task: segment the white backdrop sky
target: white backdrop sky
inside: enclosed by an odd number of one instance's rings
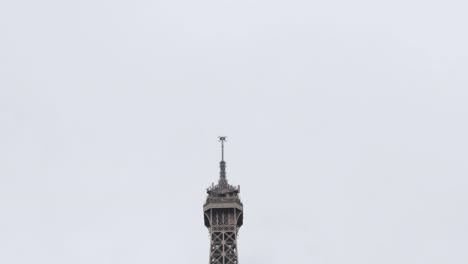
[[[468,264],[468,152],[468,45],[466,1],[397,0],[393,1],[211,0],[58,1],[4,0],[0,2],[0,264],[50,264],[207,263],[209,239],[203,224],[202,208],[206,187],[218,178],[219,147],[216,136],[226,134],[229,138],[226,148],[229,181],[240,185],[245,206],[244,226],[239,235],[240,264],[396,264]]]

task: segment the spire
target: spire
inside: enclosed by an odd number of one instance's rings
[[[221,136],[220,135],[219,140],[221,143],[221,154],[220,171],[220,175],[219,184],[222,185],[227,185],[226,172],[226,163],[224,160],[224,142],[226,141],[226,137],[225,136]]]
[[[227,137],[223,136],[219,136],[221,137],[218,137],[220,142],[221,142],[221,161],[224,161],[224,142],[225,142]]]

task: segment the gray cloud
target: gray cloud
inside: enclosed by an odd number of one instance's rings
[[[245,206],[245,224],[240,231],[239,252],[241,264],[311,263],[322,264],[360,263],[459,264],[468,262],[467,159],[468,39],[465,1],[341,1],[321,2],[299,1],[76,1],[25,1],[0,2],[0,262],[12,264],[207,263],[209,236],[203,225],[202,208],[206,187],[217,179],[219,155],[217,135],[227,134],[226,156],[229,182],[240,185]]]

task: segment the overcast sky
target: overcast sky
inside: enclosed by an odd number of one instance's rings
[[[202,205],[206,196],[205,188],[217,180],[220,152],[217,136],[227,135],[226,153],[228,181],[240,185],[245,215],[239,238],[239,264],[468,264],[468,18],[466,1],[396,0],[391,1],[219,0],[99,0],[63,1],[0,0],[0,264],[195,264],[208,262],[209,238],[203,223]]]

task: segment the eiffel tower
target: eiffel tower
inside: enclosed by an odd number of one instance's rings
[[[226,178],[226,163],[224,160],[224,143],[227,137],[219,137],[221,145],[220,177],[216,185],[212,184],[207,190],[208,195],[205,203],[203,207],[204,213],[204,222],[210,233],[210,249],[209,264],[239,264],[238,255],[237,242],[238,232],[243,223],[243,205],[239,196],[240,186],[235,187],[229,184]]]

